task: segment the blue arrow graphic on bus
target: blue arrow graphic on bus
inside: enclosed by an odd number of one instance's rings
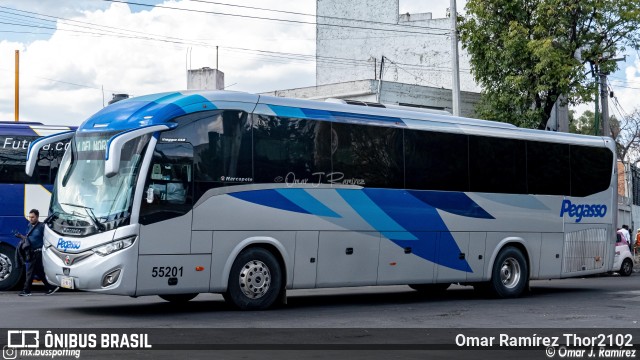
[[[407,191],[392,191],[381,189],[364,189],[362,190],[337,190],[340,195],[372,226],[390,240],[399,246],[404,247],[411,246],[413,254],[437,264],[461,271],[473,272],[466,260],[459,259],[460,249],[435,208],[413,196]],[[439,232],[438,251],[436,251],[434,232]],[[414,231],[416,229],[429,229],[429,232]]]
[[[439,210],[465,217],[488,219],[495,219],[464,193],[431,191],[397,190],[364,188],[366,189],[334,189],[362,219],[388,239],[400,247],[411,247],[413,254],[437,264],[461,271],[473,272],[466,260],[458,258],[461,251],[451,233],[438,212]],[[313,189],[266,189],[231,193],[229,195],[248,202],[282,210],[312,215],[321,216],[327,220],[342,218],[338,209],[332,208],[311,195]]]

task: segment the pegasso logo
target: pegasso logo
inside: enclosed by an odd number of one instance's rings
[[[60,249],[66,250],[69,249],[79,249],[81,245],[82,244],[78,241],[66,241],[62,238],[59,238],[58,242],[56,247]]]
[[[578,205],[574,204],[569,200],[564,200],[561,208],[560,217],[563,217],[565,213],[568,213],[568,216],[572,218],[575,217],[575,221],[576,223],[581,221],[584,216],[584,218],[593,217],[599,217],[601,218],[605,216],[607,212],[607,206],[603,204],[580,204]]]

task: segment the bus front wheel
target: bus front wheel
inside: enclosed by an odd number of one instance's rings
[[[234,262],[230,273],[227,291],[224,298],[229,301],[238,308],[244,310],[263,310],[268,308],[277,300],[282,288],[282,282],[281,269],[278,261],[274,255],[269,251],[263,248],[250,248],[241,252]]]
[[[22,285],[21,282],[21,278],[23,274],[23,266],[19,266],[15,261],[15,249],[8,246],[0,245],[0,291],[10,290]]]
[[[528,281],[528,267],[524,256],[520,250],[514,247],[510,246],[501,250],[495,260],[492,271],[492,276],[489,285],[491,292],[499,298],[512,298],[520,296],[525,291]]]

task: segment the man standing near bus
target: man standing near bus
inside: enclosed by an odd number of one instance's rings
[[[622,227],[621,232],[622,232],[624,236],[631,253],[633,253],[633,248],[631,240],[631,238],[628,225],[624,224]]]
[[[36,209],[32,209],[29,214],[29,223],[26,235],[16,234],[17,237],[21,238],[21,242],[18,247],[18,251],[25,249],[25,253],[26,278],[23,290],[19,295],[22,296],[31,296],[31,287],[35,274],[42,281],[45,287],[46,291],[45,295],[50,295],[56,292],[59,288],[48,283],[44,271],[42,260],[42,253],[44,230],[44,224],[39,221],[39,211]]]

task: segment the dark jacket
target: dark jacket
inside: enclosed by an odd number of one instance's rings
[[[39,222],[34,225],[29,224],[26,237],[31,245],[32,249],[38,249],[43,247],[44,225],[42,222]]]
[[[33,251],[36,249],[42,248],[43,244],[44,223],[39,222],[35,225],[29,224],[28,229],[27,235],[21,239],[17,246],[16,253],[16,263],[22,265],[26,262],[32,261],[33,255]]]
[[[17,246],[16,251],[16,263],[22,265],[23,265],[27,262],[31,261],[32,257],[32,248],[30,243],[27,237],[23,237],[20,241]]]

